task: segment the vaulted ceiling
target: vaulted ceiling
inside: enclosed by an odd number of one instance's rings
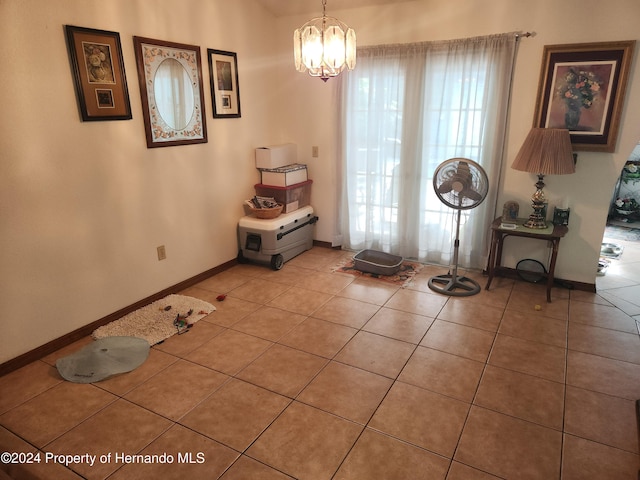
[[[315,16],[320,16],[322,12],[322,0],[255,0],[276,16],[280,17],[285,16],[303,14],[309,14]],[[329,16],[332,11],[337,10],[375,5],[390,4],[405,2],[410,0],[327,0],[326,11]]]

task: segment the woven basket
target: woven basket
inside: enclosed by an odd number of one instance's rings
[[[247,202],[247,204],[250,210],[255,217],[261,219],[270,219],[277,218],[281,213],[283,209],[283,205],[279,205],[273,208],[264,208],[260,209],[256,208]]]

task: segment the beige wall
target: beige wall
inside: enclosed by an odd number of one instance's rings
[[[161,290],[237,257],[236,224],[243,212],[242,201],[253,194],[253,186],[259,178],[253,162],[253,148],[270,142],[275,133],[273,87],[277,73],[272,64],[274,26],[268,14],[251,0],[152,0],[0,0],[0,176],[2,180],[0,230],[0,363],[39,346]],[[207,144],[147,149],[132,37],[136,35],[201,46],[208,138]],[[120,32],[133,116],[127,121],[81,122],[62,27],[67,24]],[[241,119],[213,119],[206,52],[207,48],[235,51],[238,56],[242,113]],[[159,263],[156,254],[157,245],[166,245],[167,259]]]
[[[376,7],[327,12],[355,28],[359,45],[368,45],[450,39],[514,31],[532,31],[537,34],[520,42],[516,65],[506,159],[501,184],[492,186],[498,189],[498,216],[505,200],[517,200],[521,206],[521,215],[528,216],[536,176],[510,169],[511,163],[532,124],[544,45],[638,39],[637,20],[640,16],[640,3],[636,0],[613,0],[603,7],[601,3],[578,0],[538,0],[534,2],[519,0],[451,0],[446,2],[424,0],[397,4],[391,7]],[[637,44],[622,119],[617,151],[613,154],[580,152],[576,174],[568,176],[547,176],[545,191],[550,203],[550,210],[566,196],[571,206],[570,231],[561,244],[555,275],[564,279],[594,284],[598,258],[609,205],[616,180],[625,161],[640,139],[640,63],[637,59],[640,48]],[[281,18],[278,31],[283,88],[292,93],[290,106],[293,113],[285,130],[300,143],[299,150],[309,157],[312,144],[320,147],[321,159],[307,158],[314,181],[312,201],[321,219],[316,230],[323,241],[330,241],[339,234],[334,215],[336,202],[334,186],[337,182],[335,159],[337,147],[336,122],[336,101],[338,81],[330,80],[326,83],[295,72],[290,61],[290,32],[309,18]],[[546,262],[550,255],[544,242],[530,241],[506,241],[504,263],[512,268],[521,258],[535,258]]]
[[[253,147],[288,141],[298,142],[300,161],[308,162],[313,185],[312,202],[320,217],[315,239],[331,243],[340,233],[336,226],[337,81],[325,83],[293,71],[291,49],[292,30],[308,20],[307,16],[275,19],[250,0],[0,0],[0,179],[0,308],[0,362],[6,361],[183,280],[236,258],[236,223],[242,213],[241,202],[251,194],[258,177],[253,162]],[[355,28],[361,45],[456,38],[518,30],[534,30],[538,36],[521,42],[517,62],[507,157],[498,201],[519,200],[524,210],[536,178],[508,167],[531,124],[543,45],[547,44],[636,39],[640,5],[636,0],[614,0],[606,4],[578,0],[525,2],[520,0],[424,0],[395,5],[331,12]],[[206,61],[203,65],[208,144],[146,149],[132,38],[133,34],[201,46],[205,60],[206,47],[234,51],[238,54],[242,110],[242,119],[213,119]],[[640,66],[635,61],[616,154],[581,153],[575,176],[548,178],[546,191],[552,200],[566,193],[572,206],[570,233],[562,243],[557,274],[566,279],[592,283],[610,198],[619,170],[640,137]],[[133,116],[130,121],[80,122],[62,26],[66,24],[116,31],[121,35]],[[505,252],[508,263],[525,257],[546,258],[547,250],[535,244]],[[166,244],[168,260],[156,260],[156,246]],[[312,145],[320,146],[320,158],[311,159]]]

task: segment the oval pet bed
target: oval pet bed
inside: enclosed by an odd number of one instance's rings
[[[143,364],[149,355],[150,344],[145,340],[135,337],[124,337],[108,337],[97,340],[71,355],[58,359],[56,365],[59,373],[66,380],[76,383],[91,383],[106,379],[115,375],[131,371]]]

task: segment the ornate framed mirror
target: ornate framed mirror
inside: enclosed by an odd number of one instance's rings
[[[201,65],[200,48],[201,47],[134,36],[134,43],[147,143],[148,148],[207,142],[207,135]]]

